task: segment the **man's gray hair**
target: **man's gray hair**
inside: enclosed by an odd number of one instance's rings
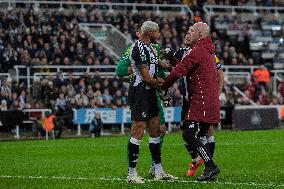
[[[158,30],[159,28],[158,24],[154,22],[151,21],[147,21],[143,23],[141,27],[141,33],[142,35],[146,35],[150,32],[152,32]]]
[[[210,34],[210,27],[208,26],[209,25],[203,22],[198,22],[193,25],[198,25],[198,29],[202,34],[204,36],[209,36]]]

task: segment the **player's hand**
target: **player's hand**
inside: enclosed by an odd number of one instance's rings
[[[140,32],[136,31],[138,32],[135,33],[137,38],[140,38],[141,36]]]
[[[167,89],[165,92],[164,90],[163,97],[164,105],[166,108],[169,104],[171,100],[172,88]]]
[[[169,47],[164,50],[165,56],[166,59],[170,61],[174,59],[174,51],[170,48]]]
[[[157,77],[157,79],[156,79],[159,85],[162,85],[164,81],[164,79]]]
[[[160,128],[160,135],[165,135],[166,133],[166,127],[163,125],[161,125]]]
[[[131,66],[128,66],[128,75],[134,74],[133,73],[133,71]]]

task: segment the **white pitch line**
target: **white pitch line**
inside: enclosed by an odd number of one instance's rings
[[[254,142],[236,143],[225,143],[217,142],[218,146],[234,146],[251,145],[279,145],[279,141],[278,143],[274,142]],[[127,144],[97,144],[93,143],[89,145],[74,145],[64,144],[60,144],[60,147],[81,147],[112,147],[123,146],[127,146]],[[36,148],[50,148],[50,146],[46,145],[41,145],[37,144],[35,145],[31,144],[33,145],[28,145],[29,147]],[[165,146],[183,146],[185,145],[181,142],[182,143],[173,143],[165,144]],[[11,148],[11,146],[0,146],[0,148]],[[145,144],[147,144],[146,142]]]
[[[20,179],[49,179],[68,180],[93,180],[112,181],[122,181],[126,182],[126,179],[112,177],[94,177],[90,178],[86,177],[66,177],[50,176],[52,177],[44,176],[25,176],[17,175],[19,176],[4,175],[0,175],[0,178]],[[269,183],[265,184],[253,182],[241,182],[223,181],[225,182],[220,181],[200,182],[193,180],[178,180],[174,181],[170,181],[169,183],[185,183],[204,184],[215,184],[226,185],[243,186],[270,187],[284,187],[284,183],[282,184],[281,182],[280,184],[276,183]],[[162,181],[146,180],[146,182],[165,182],[167,181]]]

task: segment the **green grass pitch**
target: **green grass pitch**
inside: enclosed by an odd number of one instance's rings
[[[162,152],[162,163],[166,172],[179,177],[178,182],[158,182],[147,178],[150,163],[148,144],[148,137],[144,136],[140,150],[140,154],[138,164],[138,173],[147,179],[146,183],[141,185],[128,184],[126,181],[127,171],[126,148],[128,136],[92,138],[65,139],[44,141],[44,140],[4,142],[0,143],[0,189],[13,188],[105,188],[152,188],[156,189],[163,188],[168,188],[172,189],[179,188],[284,188],[284,130],[266,130],[264,131],[221,131],[216,133],[216,151],[214,159],[220,168],[221,172],[216,181],[205,183],[199,183],[194,180],[197,178],[188,178],[185,175],[190,158],[184,148],[180,133],[170,134],[166,135]],[[201,168],[197,174],[200,174]]]

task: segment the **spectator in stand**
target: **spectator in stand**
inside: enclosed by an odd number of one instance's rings
[[[122,99],[116,99],[118,100],[114,101],[114,108],[120,108],[124,107],[124,105],[122,101]]]
[[[106,89],[104,89],[103,98],[104,101],[108,100],[112,100],[113,97],[110,95],[109,90],[107,87],[103,87]],[[106,79],[106,81],[107,81],[107,80]]]
[[[273,97],[270,103],[270,105],[279,105],[279,102],[277,98],[275,97]]]
[[[53,83],[56,88],[60,88],[62,86],[66,86],[67,84],[65,79],[64,81],[63,73],[61,72],[59,72],[56,77],[57,78],[53,80]]]
[[[284,80],[283,78],[281,82],[278,86],[278,91],[281,97],[284,98]]]
[[[183,101],[182,96],[179,89],[176,89],[174,92],[174,97],[172,99],[172,105],[175,106],[182,106]]]
[[[96,102],[96,105],[99,107],[103,107],[103,98],[100,90],[97,90],[95,93],[95,97],[94,98]]]
[[[64,93],[60,93],[59,96],[60,97],[56,99],[55,108],[56,111],[64,111],[67,103],[67,101],[65,97]]]
[[[88,105],[89,104],[89,100],[87,96],[85,94],[84,90],[82,89],[81,88],[80,93],[78,93],[75,97],[75,99],[78,105],[78,102],[81,102],[79,104],[80,106],[83,105],[84,107]],[[81,103],[82,100],[82,104]]]
[[[256,101],[257,101],[257,97],[259,93],[260,90],[259,89],[258,82],[253,79],[252,80],[248,82],[243,86],[243,90],[245,91],[249,91],[246,93],[249,95],[247,95],[251,100]]]
[[[18,99],[19,103],[20,109],[24,109],[27,101],[26,92],[25,90],[22,90]]]
[[[2,100],[1,103],[0,107],[0,111],[8,111],[8,107],[7,102],[6,100]]]
[[[42,113],[40,112],[31,112],[30,115],[30,120],[34,121],[33,122],[32,127],[33,136],[37,137],[40,132],[43,136],[43,129],[41,124],[40,121],[42,117]],[[33,104],[32,109],[39,109],[41,108],[39,102],[38,104],[37,102]]]
[[[78,109],[84,108],[87,106],[84,106],[83,100],[84,99],[80,98],[75,100],[76,102],[75,108]]]
[[[7,101],[9,110],[11,110],[13,105],[16,100],[17,103],[18,99],[18,96],[16,92],[13,92],[10,99]]]
[[[115,105],[117,101],[117,100],[121,100],[122,98],[122,94],[121,90],[117,90],[113,96],[113,101]]]
[[[269,105],[270,104],[270,100],[268,94],[267,95],[266,91],[262,91],[260,95],[259,94],[259,98],[257,102],[257,103],[261,105]]]
[[[111,99],[106,99],[104,105],[105,108],[114,108],[114,106]]]
[[[10,88],[9,83],[7,79],[6,78],[3,82],[3,83],[0,90],[0,100],[3,99],[7,101],[9,101],[9,100],[11,97],[11,86]]]
[[[245,93],[245,96],[241,97],[241,104],[244,105],[250,105],[251,95],[249,90],[247,90],[243,93]]]
[[[57,92],[59,90],[55,87],[54,86],[52,81],[48,81],[47,84],[48,85],[44,87],[44,91],[43,91],[45,99],[45,104],[46,104],[48,108],[50,108],[54,107],[55,101],[57,97]]]
[[[270,81],[270,74],[267,68],[262,64],[258,69],[253,72],[253,76],[262,88],[263,90],[267,90],[268,88],[268,84]]]

